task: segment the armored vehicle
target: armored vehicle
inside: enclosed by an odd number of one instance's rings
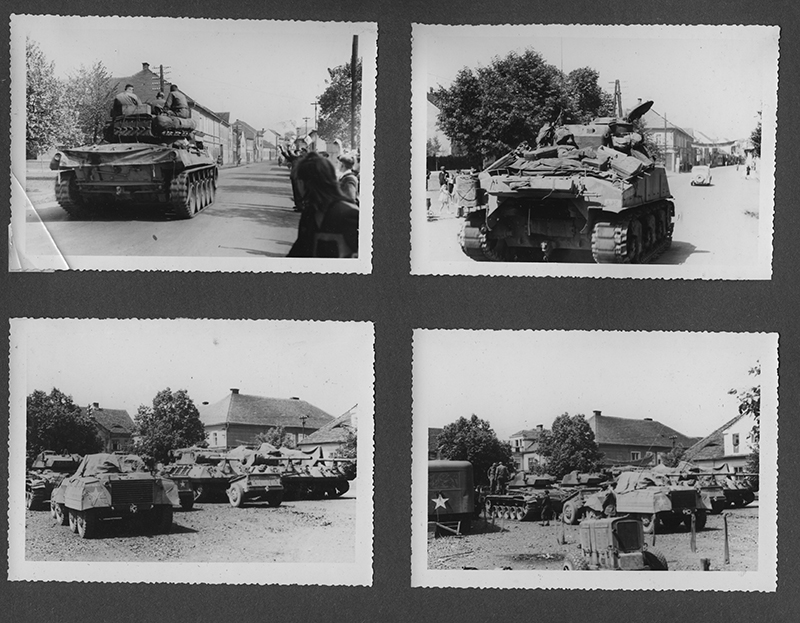
[[[559,486],[566,496],[563,501],[561,514],[563,522],[572,525],[576,524],[585,517],[594,517],[598,515],[593,509],[584,505],[589,497],[597,494],[607,488],[607,475],[597,473],[580,473],[574,471],[564,476]],[[610,492],[602,507],[604,515],[613,515],[613,503]]]
[[[600,569],[633,571],[640,570],[668,570],[668,564],[663,554],[653,549],[648,549],[644,541],[644,532],[641,520],[627,517],[618,517],[614,518],[590,519],[581,522],[579,552],[573,552],[565,559],[564,570],[579,570]]]
[[[284,488],[281,482],[281,466],[269,465],[256,459],[250,464],[242,467],[242,474],[233,477],[228,484],[227,495],[231,506],[240,507],[247,501],[259,500],[266,501],[270,507],[276,507],[280,505],[284,496]]]
[[[350,489],[349,481],[355,477],[355,470],[350,468],[356,463],[353,459],[316,458],[298,450],[279,448],[282,466],[281,481],[285,489],[285,499],[316,499],[341,497]]]
[[[561,513],[564,500],[567,498],[567,494],[555,485],[555,479],[549,476],[542,476],[519,472],[507,484],[507,492],[503,494],[489,494],[484,497],[484,505],[487,516],[498,518],[513,519],[519,521],[528,521],[541,518],[542,511],[548,503],[553,513]]]
[[[75,472],[81,460],[80,454],[57,454],[52,451],[44,451],[36,457],[26,475],[26,508],[33,510],[47,510],[50,506],[51,491],[60,484],[65,477]]]
[[[231,479],[243,473],[242,464],[237,458],[232,458],[224,453],[216,452],[196,447],[173,450],[173,455],[177,456],[176,462],[165,467],[162,473],[178,484],[182,507],[186,509],[191,508],[194,502],[210,501],[215,499],[224,500],[227,494],[228,486]]]
[[[467,534],[471,531],[472,521],[476,515],[476,505],[472,463],[466,461],[434,460],[428,462],[428,521],[437,525],[437,533],[442,534],[446,533]]]
[[[183,219],[191,218],[214,201],[218,172],[216,162],[208,154],[201,142],[193,139],[196,122],[191,119],[152,114],[150,106],[146,104],[137,106],[123,106],[123,115],[113,118],[104,131],[104,141],[98,144],[62,149],[55,154],[49,167],[58,172],[55,184],[55,195],[60,206],[69,214],[76,217],[120,205],[161,205]]]
[[[173,513],[172,506],[180,504],[176,484],[169,479],[156,477],[145,471],[133,471],[138,464],[115,454],[93,454],[84,457],[74,475],[63,480],[51,496],[51,512],[60,525],[69,525],[73,532],[77,532],[83,538],[92,538],[96,534],[99,521],[111,518],[142,518],[148,527],[155,532],[166,533],[171,530]]]
[[[729,473],[722,475],[717,475],[717,478],[724,478],[722,485],[726,500],[728,505],[736,508],[745,506],[751,503],[755,500],[755,494],[753,489],[748,483],[747,478],[757,476],[757,474],[737,473]]]
[[[702,530],[705,526],[708,512],[711,508],[710,500],[695,487],[678,484],[674,484],[663,474],[652,471],[624,472],[620,474],[613,490],[613,497],[609,497],[608,492],[604,491],[589,497],[585,505],[599,514],[604,512],[604,508],[613,503],[613,507],[606,509],[605,514],[629,515],[640,519],[645,533],[651,533],[657,530],[657,525],[666,529],[674,529],[683,523],[689,528],[694,516],[696,530]]]
[[[585,125],[545,125],[539,133],[536,149],[524,143],[492,164],[478,176],[476,191],[466,206],[459,206],[459,213],[466,213],[459,239],[463,251],[476,261],[557,261],[566,257],[588,259],[590,253],[596,263],[644,263],[653,261],[671,245],[674,212],[665,169],[655,164],[645,149],[643,137],[634,130],[633,123],[650,109],[652,101],[637,106],[623,118],[598,118]]]

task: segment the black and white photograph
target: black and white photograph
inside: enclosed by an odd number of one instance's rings
[[[412,50],[412,274],[620,277],[694,279],[771,279],[778,85],[779,31],[778,26],[548,25],[457,26],[414,24]]]
[[[374,327],[368,322],[190,320],[11,319],[9,482],[9,579],[111,582],[162,582],[246,584],[305,584],[371,586],[372,580]]]
[[[751,591],[775,592],[777,584],[777,333],[724,333],[417,329],[414,333],[413,426],[412,586],[430,587],[632,589]],[[479,383],[466,362],[490,362],[480,368]]]
[[[371,272],[377,23],[45,15],[11,15],[12,228],[10,242],[10,270],[145,270],[367,273]]]

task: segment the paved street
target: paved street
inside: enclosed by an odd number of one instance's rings
[[[128,208],[111,210],[82,219],[71,218],[56,203],[53,188],[53,177],[42,175],[27,181],[26,190],[34,208],[26,214],[27,252],[42,255],[62,253],[72,265],[70,258],[80,256],[172,256],[207,257],[284,257],[295,239],[299,215],[293,211],[288,169],[272,161],[220,170],[218,189],[214,204],[190,220],[179,220],[159,209]]]
[[[745,178],[744,167],[727,166],[712,169],[712,186],[692,186],[690,173],[670,173],[668,177],[676,212],[673,246],[657,260],[656,264],[685,265],[747,266],[756,262],[759,242],[759,181],[757,177]],[[430,259],[438,261],[472,261],[462,253],[456,238],[462,222],[450,214],[441,219],[427,223],[430,233]],[[434,215],[439,213],[438,189],[428,191]],[[432,178],[429,188],[437,186]]]

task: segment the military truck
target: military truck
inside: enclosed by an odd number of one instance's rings
[[[597,494],[607,489],[608,478],[605,474],[595,473],[580,473],[573,471],[563,477],[558,486],[566,495],[562,503],[561,517],[564,523],[574,525],[586,516],[591,517],[599,516],[594,509],[586,506],[586,501],[589,497]],[[613,514],[613,503],[610,492],[602,507],[602,515]]]
[[[64,479],[51,495],[51,512],[58,525],[67,525],[82,538],[93,538],[97,533],[101,521],[112,518],[128,520],[140,518],[152,532],[167,533],[171,530],[173,518],[172,506],[180,503],[176,484],[167,478],[156,477],[145,471],[133,471],[144,463],[130,461],[119,455],[102,453],[85,456],[74,475]]]
[[[635,131],[634,124],[654,103],[648,100],[620,118],[604,117],[582,125],[545,125],[539,133],[535,148],[525,142],[493,163],[478,175],[475,192],[462,191],[466,205],[458,207],[465,216],[458,239],[466,256],[479,261],[536,261],[593,260],[598,263],[650,263],[671,246],[674,210],[665,169],[655,164],[645,148],[643,136]]]
[[[583,520],[580,525],[580,538],[579,551],[572,553],[565,559],[564,570],[595,570],[599,569],[632,571],[645,570],[668,570],[668,564],[663,554],[655,549],[649,549],[644,541],[644,531],[642,523],[639,519],[624,516],[619,517]]]
[[[231,506],[239,508],[246,502],[255,500],[266,501],[270,507],[276,507],[280,505],[284,496],[284,488],[281,482],[281,471],[279,467],[260,464],[249,467],[243,469],[243,473],[232,478],[228,485],[227,494]]]
[[[468,461],[428,460],[428,522],[435,526],[435,534],[470,534],[472,527],[472,522],[476,517],[476,503],[472,464]]]
[[[26,507],[30,510],[47,510],[50,506],[51,493],[62,481],[65,477],[75,472],[81,460],[81,456],[77,454],[58,454],[52,451],[45,451],[36,456],[27,472],[25,481]]]
[[[123,106],[122,115],[112,118],[104,131],[104,141],[98,144],[60,149],[51,160],[50,169],[58,172],[55,183],[56,201],[69,215],[78,218],[120,206],[160,206],[182,219],[190,219],[213,203],[217,186],[218,170],[216,162],[207,152],[202,142],[194,138],[196,124],[194,120],[152,113],[150,105]]]

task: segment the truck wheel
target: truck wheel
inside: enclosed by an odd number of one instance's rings
[[[234,507],[241,507],[243,502],[243,493],[241,487],[237,484],[232,484],[227,492],[230,504]]]
[[[578,511],[573,503],[568,503],[563,506],[562,511],[562,519],[564,523],[570,525],[574,525],[578,523]]]
[[[659,550],[644,550],[643,553],[644,563],[648,566],[650,570],[657,571],[664,571],[668,570],[668,564],[664,555]]]
[[[95,536],[97,528],[97,518],[93,511],[86,511],[77,513],[77,527],[79,536],[83,539],[89,539]]]
[[[68,514],[69,512],[66,508],[64,504],[55,503],[54,512],[59,526],[65,526],[69,524],[69,519]]]
[[[586,559],[582,554],[573,552],[565,559],[563,569],[567,571],[583,571],[589,569],[588,561]]]

